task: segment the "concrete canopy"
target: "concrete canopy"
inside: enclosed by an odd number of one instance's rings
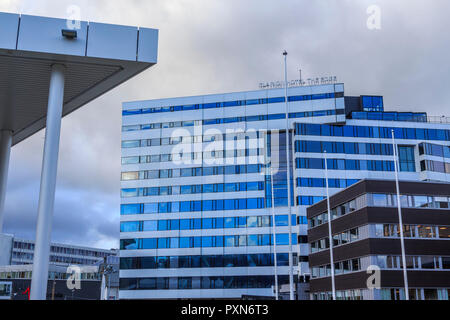
[[[98,23],[79,22],[60,19],[4,13],[0,13],[0,130],[13,130],[12,145],[16,144],[46,127],[47,105],[52,64],[63,64],[66,68],[64,97],[63,102],[63,116],[67,115],[153,65],[157,63],[158,30]],[[64,37],[61,30],[76,30],[76,38]]]

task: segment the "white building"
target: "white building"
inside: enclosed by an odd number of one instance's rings
[[[377,96],[345,97],[343,83],[289,88],[286,104],[284,88],[233,93],[123,103],[121,219],[121,285],[120,298],[239,298],[243,296],[273,296],[274,272],[274,247],[277,251],[279,286],[289,282],[289,210],[291,210],[294,282],[299,275],[309,275],[308,260],[306,208],[325,197],[323,150],[327,150],[331,193],[335,192],[364,178],[393,178],[392,127],[399,146],[401,179],[450,181],[450,123],[435,123],[424,113],[384,112],[383,99]],[[287,149],[290,153],[291,181],[296,186],[288,193],[287,164]],[[275,208],[275,228],[272,228],[272,183]],[[286,149],[286,128],[291,132],[291,145]],[[276,247],[273,246],[272,232],[276,232]],[[288,197],[297,201],[289,208]]]

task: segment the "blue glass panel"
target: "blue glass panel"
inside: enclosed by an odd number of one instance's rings
[[[190,248],[191,246],[190,237],[180,237],[179,244],[180,248]]]
[[[147,203],[145,204],[144,205],[144,212],[145,214],[149,214],[158,213],[158,203]]]
[[[180,229],[183,230],[189,230],[191,227],[191,220],[189,219],[181,219],[180,222]]]
[[[137,221],[132,221],[128,222],[121,222],[120,225],[120,232],[138,232],[139,230],[139,222]]]
[[[143,221],[143,231],[156,231],[157,229],[157,222],[156,220],[152,220],[150,221]]]
[[[142,239],[142,249],[156,249],[157,247],[157,239],[153,238],[144,238],[146,239]]]

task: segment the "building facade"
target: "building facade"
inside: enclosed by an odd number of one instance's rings
[[[393,152],[390,133],[393,128],[400,147],[401,179],[448,181],[450,174],[448,157],[450,125],[446,123],[435,123],[424,113],[384,112],[382,96],[345,97],[343,83],[289,88],[286,104],[284,88],[214,95],[131,102],[123,103],[121,201],[121,291],[120,298],[239,298],[243,296],[273,296],[274,272],[274,244],[276,244],[279,285],[288,283],[289,266],[288,252],[292,244],[294,281],[301,275],[309,276],[306,208],[325,197],[323,150],[328,151],[331,193],[336,192],[366,178],[389,179],[393,174]],[[272,222],[272,202],[275,214],[275,223]],[[289,146],[285,132],[289,132]]]
[[[79,266],[79,274],[76,276],[67,267],[59,265],[50,264],[47,285],[47,300],[99,300],[101,297],[102,275],[99,271],[99,267],[94,265],[88,266]],[[18,265],[0,266],[0,300],[29,300],[33,265],[27,264],[25,265]],[[78,279],[79,285],[75,286],[74,279]],[[68,282],[72,284],[68,286]]]
[[[363,180],[330,197],[331,224],[333,241],[333,255],[335,270],[336,298],[344,300],[396,300],[405,299],[405,295],[396,188],[395,181],[383,180]],[[449,300],[450,289],[450,183],[401,181],[399,185],[405,243],[405,250],[409,296],[410,300]],[[309,223],[308,238],[311,250],[309,262],[312,274],[310,285],[311,298],[315,300],[324,300],[332,298],[327,201],[322,201],[307,209]],[[378,272],[378,281],[373,275]]]
[[[50,249],[50,263],[63,266],[76,265],[94,265],[103,262],[105,257],[112,256],[116,256],[118,253],[117,249],[112,249],[110,250],[70,245],[64,244],[52,243]],[[12,235],[4,234],[0,234],[0,248],[2,248],[0,255],[0,266],[9,265],[16,265],[33,264],[34,251],[35,247],[34,241],[16,238]]]

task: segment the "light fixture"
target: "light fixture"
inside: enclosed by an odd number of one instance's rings
[[[76,30],[66,29],[62,29],[62,36],[68,39],[76,39],[77,37],[77,32]]]

